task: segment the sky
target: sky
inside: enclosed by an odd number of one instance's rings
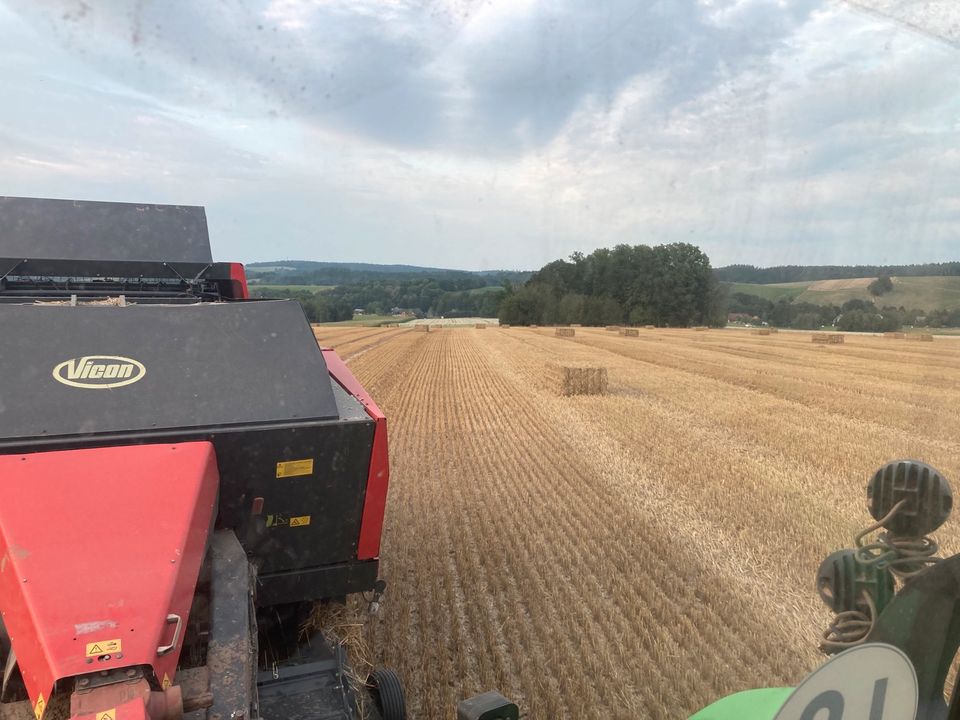
[[[714,264],[891,264],[960,260],[960,7],[950,0],[224,0],[0,0],[0,194],[206,206],[215,259],[226,261],[308,260],[401,263],[469,269],[532,269],[571,253],[620,244],[688,242],[701,246]]]

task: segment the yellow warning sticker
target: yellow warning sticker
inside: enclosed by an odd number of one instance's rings
[[[311,519],[311,515],[301,516],[289,516],[285,514],[268,514],[266,517],[266,527],[302,527],[310,525]]]
[[[168,675],[165,672],[161,685],[163,690],[165,690],[171,687],[172,683]]]
[[[312,457],[307,459],[278,462],[276,468],[276,478],[282,478],[302,476],[313,474],[314,469],[314,461]]]
[[[95,657],[103,655],[116,653],[122,651],[121,639],[110,639],[86,644],[86,657]]]
[[[41,692],[34,706],[34,713],[37,720],[40,720],[46,708],[44,697]]]
[[[107,710],[98,712],[96,715],[96,720],[116,720],[116,708],[112,708]]]

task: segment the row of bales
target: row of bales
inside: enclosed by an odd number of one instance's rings
[[[883,333],[883,337],[887,339],[904,339],[913,341],[928,342],[933,342],[933,335],[922,333],[889,332]]]
[[[892,339],[922,342],[932,342],[934,338],[930,333],[883,332],[884,339]],[[842,333],[814,332],[811,336],[811,341],[815,344],[845,344],[845,337]],[[620,336],[629,337],[639,337],[641,329],[648,330],[656,329],[655,325],[646,325],[642,328],[636,327],[613,325],[607,325],[604,329],[611,332],[617,332]],[[555,337],[575,337],[577,328],[582,326],[577,324],[566,326],[553,326]],[[750,334],[758,336],[770,336],[779,332],[777,328],[766,327],[752,329]],[[420,332],[436,331],[442,329],[443,325],[435,325],[419,324],[412,326],[414,330]],[[492,325],[488,323],[476,323],[473,327],[478,330],[484,330]],[[711,329],[706,326],[695,326],[690,329],[699,333]],[[398,323],[383,324],[382,327],[393,328],[401,327]],[[508,329],[513,326],[502,322],[498,327]],[[532,324],[525,327],[532,329],[538,329],[538,325]]]

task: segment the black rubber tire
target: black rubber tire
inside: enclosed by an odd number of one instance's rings
[[[407,715],[403,690],[399,678],[394,671],[381,668],[375,670],[368,678],[366,683],[375,702],[382,720],[407,720]]]

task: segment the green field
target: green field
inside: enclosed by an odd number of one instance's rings
[[[730,293],[743,293],[758,296],[775,302],[781,298],[792,299],[803,293],[806,288],[810,283],[806,282],[796,283],[768,284],[734,283],[723,283],[728,289]]]
[[[316,293],[332,289],[336,286],[329,285],[270,285],[256,283],[258,284],[251,284],[250,289],[265,296],[271,291],[309,292]]]
[[[364,315],[355,315],[353,319],[346,321],[342,321],[326,323],[321,324],[325,326],[365,326],[367,327],[378,326],[385,323],[403,323],[413,318],[398,318],[391,315],[382,315],[366,314]]]
[[[505,288],[499,285],[488,285],[490,286],[485,286],[468,290],[468,294],[483,294],[491,292],[501,291]]]
[[[960,307],[960,276],[932,276],[927,277],[893,277],[893,290],[879,297],[870,294],[866,286],[868,282],[863,279],[857,279],[773,284],[767,285],[743,283],[726,283],[731,293],[737,292],[755,295],[774,301],[785,298],[798,302],[807,302],[820,305],[841,305],[852,298],[875,302],[878,307],[889,306],[929,311],[946,308],[950,309]]]

